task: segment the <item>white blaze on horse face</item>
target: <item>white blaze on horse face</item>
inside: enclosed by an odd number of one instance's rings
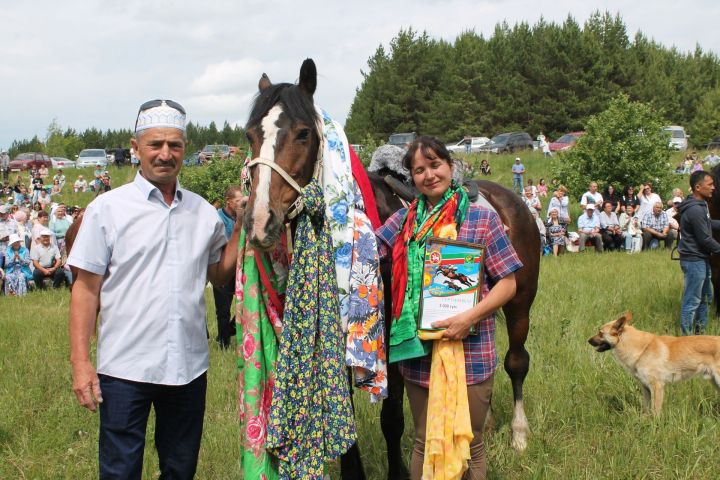
[[[253,207],[253,232],[255,237],[261,241],[265,238],[265,229],[270,217],[269,193],[272,169],[266,165],[260,164],[255,167],[258,168],[258,180],[255,193],[255,203]],[[263,142],[260,148],[259,158],[274,162],[274,151],[279,129],[276,124],[283,111],[281,106],[275,105],[268,112],[261,122],[263,133]]]

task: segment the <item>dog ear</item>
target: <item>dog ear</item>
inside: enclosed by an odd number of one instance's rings
[[[613,329],[617,333],[621,333],[626,325],[629,325],[632,320],[632,313],[627,312],[624,314],[614,322]]]
[[[633,323],[633,315],[632,311],[629,311],[629,310],[624,313],[624,317],[626,318],[626,324],[630,325],[631,324]]]

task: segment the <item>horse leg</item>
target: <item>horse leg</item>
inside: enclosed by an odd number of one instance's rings
[[[524,451],[527,446],[527,435],[529,431],[529,424],[524,410],[523,399],[523,383],[529,370],[530,356],[524,346],[527,337],[529,326],[529,302],[517,296],[504,307],[509,340],[509,349],[504,360],[504,367],[511,380],[514,406],[511,426],[512,432],[512,446],[518,451]]]
[[[410,479],[409,471],[404,464],[401,447],[401,441],[404,430],[404,412],[403,408],[404,384],[397,363],[389,363],[388,368],[388,396],[383,402],[381,413],[381,429],[386,442],[388,466],[388,480],[403,480]]]
[[[340,465],[341,471],[341,480],[366,480],[360,454],[358,445],[356,441],[347,452],[341,455]],[[348,368],[348,377],[350,393],[350,397],[353,413],[355,413],[355,409],[353,395],[353,373],[351,368]]]

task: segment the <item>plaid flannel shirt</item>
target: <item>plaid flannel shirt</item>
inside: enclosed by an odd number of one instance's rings
[[[641,228],[651,228],[661,233],[665,228],[669,226],[669,223],[667,215],[663,210],[657,216],[651,211],[644,215],[641,221]]]
[[[489,286],[523,266],[504,231],[503,225],[497,213],[481,206],[470,204],[466,217],[458,232],[457,240],[484,245],[486,249],[486,254],[482,292],[483,299],[489,292]],[[497,368],[497,356],[495,348],[495,318],[492,314],[478,322],[476,326],[477,333],[463,340],[467,384],[477,384],[489,378]],[[381,256],[390,255],[407,210],[401,209],[392,216],[375,232],[378,239],[379,252]],[[431,363],[431,354],[426,356],[399,362],[399,369],[407,381],[428,388]]]

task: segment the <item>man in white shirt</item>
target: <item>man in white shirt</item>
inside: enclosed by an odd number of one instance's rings
[[[72,291],[70,310],[70,334],[73,389],[80,404],[92,411],[100,410],[99,460],[100,478],[141,478],[146,426],[151,406],[156,410],[155,444],[160,461],[161,478],[190,479],[194,477],[202,433],[209,353],[206,333],[204,293],[208,278],[214,285],[225,285],[235,272],[237,248],[223,248],[227,242],[223,225],[214,208],[198,195],[181,188],[177,180],[186,148],[185,112],[182,106],[170,100],[156,100],[144,103],[139,110],[132,144],[142,166],[134,181],[97,197],[87,208],[68,262],[79,269]],[[90,360],[90,340],[94,333],[98,308],[100,316],[97,345],[97,373]],[[238,245],[239,229],[236,225],[228,243]]]
[[[33,277],[34,282],[37,288],[44,289],[44,280],[50,277],[53,281],[53,288],[59,288],[66,278],[62,266],[62,258],[58,247],[50,242],[53,234],[49,229],[43,227],[39,232],[39,243],[32,245],[30,256],[34,266]]]
[[[719,164],[720,164],[720,156],[718,156],[715,150],[712,150],[704,159],[704,163],[706,163],[710,169]]]
[[[585,211],[588,204],[594,204],[595,209],[602,209],[603,198],[601,193],[598,190],[598,186],[596,182],[591,182],[589,186],[589,190],[585,193],[583,195],[581,199],[581,206]]]
[[[594,241],[596,252],[603,252],[603,246],[602,237],[600,231],[600,225],[599,216],[595,212],[595,207],[594,203],[588,203],[585,208],[585,212],[578,219],[579,247],[579,251],[584,251],[586,241],[590,240]]]
[[[74,183],[73,188],[75,193],[80,192],[84,192],[88,189],[88,184],[86,180],[84,179],[82,175],[79,175]]]

